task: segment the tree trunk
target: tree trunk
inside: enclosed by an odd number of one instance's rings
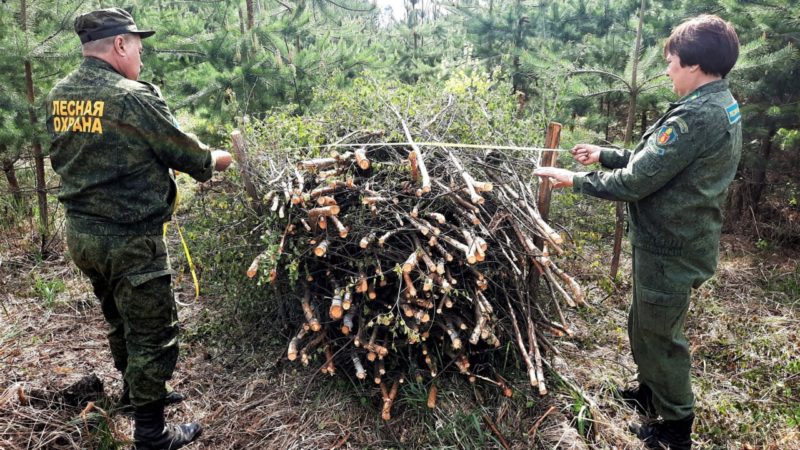
[[[512,59],[513,72],[512,79],[512,95],[519,91],[525,92],[527,95],[527,90],[522,84],[521,64],[519,55],[514,55]],[[523,30],[527,22],[527,17],[520,17],[517,21],[516,28],[514,32],[514,49],[517,50],[521,48]],[[519,16],[521,15],[519,2],[517,1],[515,13]]]
[[[647,109],[646,109],[642,111],[641,120],[641,130],[640,134],[644,134],[647,128]]]
[[[14,199],[15,204],[19,206],[22,202],[22,196],[21,191],[18,180],[16,176],[14,165],[14,161],[5,157],[2,161],[2,166],[8,183],[10,188],[10,191]]]
[[[629,101],[629,105],[624,142],[627,146],[631,141],[636,112],[636,105],[639,91],[638,80],[638,72],[639,56],[641,52],[642,40],[643,17],[644,15],[645,1],[641,0],[633,57],[632,62],[632,67],[630,84]]]
[[[749,197],[749,206],[752,208],[753,214],[757,214],[759,209],[760,202],[766,183],[768,165],[770,160],[773,144],[773,139],[776,133],[776,129],[773,125],[769,131],[767,136],[762,140],[760,150],[761,159],[760,157],[758,163],[753,169],[750,181],[750,189],[748,189]]]
[[[253,0],[246,0],[247,18],[247,29],[248,31],[253,29],[254,25],[254,9]]]
[[[246,24],[245,26],[246,21],[244,17],[244,14],[240,5],[238,7],[237,6],[239,18],[240,32],[243,36],[246,32]]]
[[[736,223],[741,217],[746,217],[743,215],[746,195],[745,191],[747,184],[741,179],[734,179],[728,189],[728,194],[726,199],[724,220],[723,227],[723,233],[731,232]]]
[[[615,281],[618,274],[625,220],[625,206],[624,202],[615,202],[615,224],[612,257],[610,265],[610,278]],[[626,128],[624,138],[624,142],[626,146],[630,144],[635,117],[636,103],[637,96],[633,91],[629,98],[628,113],[626,123]],[[636,66],[636,62],[634,62],[633,75],[633,82],[635,87]],[[640,35],[637,34],[637,49],[639,44]]]
[[[606,143],[610,141],[610,128],[611,106],[611,101],[606,95],[605,100],[605,133],[604,137]],[[603,99],[601,99],[601,112],[603,109]]]
[[[636,115],[636,106],[638,94],[635,90],[629,94],[629,101],[627,118],[626,123],[626,127],[624,137],[624,142],[626,145],[631,143],[633,131]],[[639,88],[632,84],[633,88],[635,89]]]
[[[47,198],[45,174],[44,159],[41,144],[38,137],[34,132],[32,139],[32,151],[35,163],[36,181],[36,187],[39,210],[39,216],[41,229],[40,232],[42,241],[41,244],[43,248],[47,240],[49,227]],[[29,104],[29,116],[31,125],[34,130],[38,129],[37,119],[34,107],[34,97],[32,75],[32,70],[30,61],[24,61],[25,70],[26,86],[27,87]]]
[[[32,137],[32,151],[35,163],[36,179],[36,187],[39,210],[41,246],[43,253],[47,241],[49,225],[48,220],[48,211],[44,159],[41,144],[36,132],[39,128],[35,110],[35,99],[31,61],[27,59],[24,62],[25,80],[27,97],[29,104],[29,118],[33,132]],[[20,19],[22,31],[27,33],[27,9],[26,0],[21,0]]]
[[[632,63],[632,68],[629,98],[629,106],[624,139],[624,144],[629,145],[631,141],[636,112],[636,106],[639,89],[637,82],[639,57],[641,49],[644,7],[645,9],[645,1],[641,0],[634,53]],[[616,279],[618,273],[622,242],[623,232],[625,221],[625,208],[623,202],[616,202],[616,218],[613,249],[610,271],[611,280]]]
[[[616,278],[618,273],[622,242],[625,220],[625,202],[615,202],[615,216],[616,218],[614,236],[614,240],[610,270],[610,276],[614,281]]]

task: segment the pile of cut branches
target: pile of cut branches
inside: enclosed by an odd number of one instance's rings
[[[451,366],[474,380],[479,379],[498,385],[507,396],[511,390],[493,369],[479,363],[483,356],[508,343],[518,348],[532,385],[544,396],[543,352],[552,346],[548,338],[572,333],[562,313],[562,304],[573,307],[584,302],[580,286],[550,258],[564,253],[562,237],[546,223],[537,209],[533,177],[519,166],[536,167],[537,161],[529,155],[445,145],[417,145],[414,141],[442,142],[447,133],[437,133],[435,127],[452,101],[430,120],[407,121],[394,106],[386,104],[394,123],[387,122],[384,129],[344,130],[334,144],[302,150],[301,156],[281,160],[273,155],[258,171],[258,198],[272,228],[281,230],[274,244],[252,262],[247,275],[271,282],[289,279],[297,294],[298,321],[286,355],[307,365],[316,359],[326,374],[344,371],[379,384],[383,395],[383,418],[389,420],[391,406],[405,373],[432,378]],[[435,404],[436,384],[431,382],[430,406]],[[547,285],[547,295],[537,295],[536,285]],[[401,144],[383,142],[402,135]]]

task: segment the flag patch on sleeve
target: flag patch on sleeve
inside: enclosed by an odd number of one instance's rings
[[[673,143],[677,140],[678,136],[676,130],[671,126],[662,126],[658,133],[657,137],[657,141],[658,145],[669,145]]]
[[[732,104],[726,107],[726,111],[728,116],[729,124],[733,124],[737,122],[741,119],[741,115],[738,103],[735,100]]]

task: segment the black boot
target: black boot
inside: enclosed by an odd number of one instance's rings
[[[134,446],[136,450],[173,450],[178,449],[190,443],[200,436],[203,428],[196,422],[178,425],[166,425],[164,415],[164,401],[157,401],[141,407],[137,407],[134,414],[135,421],[134,440]]]
[[[692,446],[691,435],[692,426],[694,419],[694,414],[691,414],[685,418],[678,420],[666,420],[640,425],[631,425],[630,431],[637,435],[645,444],[647,448],[658,450],[690,450]]]
[[[647,416],[656,417],[657,415],[653,401],[653,393],[649,386],[641,382],[638,386],[630,389],[616,388],[615,392],[616,396],[622,400],[627,405],[633,408],[639,413]]]

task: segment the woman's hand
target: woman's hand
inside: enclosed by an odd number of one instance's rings
[[[232,158],[230,153],[226,151],[222,150],[212,150],[212,160],[215,167],[213,168],[217,171],[223,171],[227,169],[232,162]]]
[[[552,167],[541,167],[533,171],[533,174],[543,178],[549,178],[554,180],[553,188],[569,187],[573,186],[573,180],[574,172],[569,170]]]
[[[572,148],[571,153],[576,161],[584,165],[588,165],[599,162],[600,155],[602,148],[598,146],[589,144],[577,144]]]

